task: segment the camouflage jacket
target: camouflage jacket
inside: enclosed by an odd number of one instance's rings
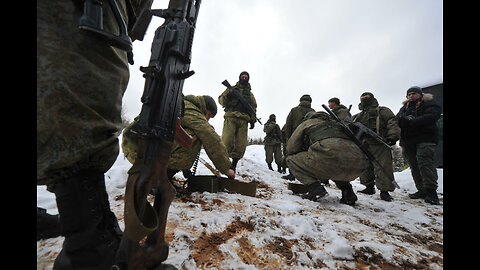
[[[205,117],[206,109],[204,99],[200,96],[187,95],[185,98],[185,114],[181,121],[181,124],[185,131],[192,136],[192,148],[186,149],[178,144],[174,143],[168,165],[168,168],[179,170],[190,169],[194,162],[202,146],[202,144],[209,158],[220,172],[224,174],[227,172],[231,165],[226,148],[221,139],[214,129],[212,125],[209,124]]]
[[[287,156],[308,150],[311,145],[318,141],[330,138],[341,138],[350,140],[335,120],[333,120],[326,112],[317,112],[309,115],[311,116],[304,121],[296,128],[291,137],[287,141],[286,150]]]
[[[282,141],[282,133],[278,124],[277,125],[275,121],[272,121],[268,120],[265,124],[263,130],[266,134],[265,138],[264,139],[264,144],[267,145],[271,145],[280,144]]]
[[[227,88],[218,98],[218,102],[224,107],[225,113],[224,118],[234,117],[235,118],[239,118],[244,120],[248,122],[252,122],[256,120],[240,102],[239,100],[234,97],[231,90]],[[241,85],[238,81],[234,87],[232,88],[237,89],[247,102],[251,105],[255,112],[257,107],[256,99],[251,91],[251,87],[249,83],[245,86]]]
[[[349,111],[344,105],[341,104],[332,110],[332,111],[339,119],[343,121],[345,118],[350,117],[351,119],[351,115]]]
[[[378,106],[378,102],[374,97],[373,103],[369,106],[365,108],[359,103],[359,108],[361,112],[353,116],[353,121],[362,123],[364,125],[379,134],[383,139],[387,140],[396,141],[400,139],[400,134],[401,130],[398,124],[398,121],[395,115],[389,108],[382,106]],[[372,144],[375,140],[371,140]]]

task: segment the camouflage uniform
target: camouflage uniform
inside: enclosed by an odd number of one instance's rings
[[[278,171],[281,172],[282,164],[283,156],[282,158],[281,142],[282,136],[281,131],[279,125],[275,121],[275,116],[276,115],[272,114],[267,122],[265,123],[263,131],[267,134],[264,139],[264,144],[266,155],[266,162],[271,169],[271,164],[273,160],[273,157],[275,157],[275,162],[277,165]]]
[[[344,105],[340,104],[331,111],[336,114],[339,119],[343,121],[344,119],[348,117],[351,118],[351,115],[349,111]]]
[[[65,236],[61,251],[55,260],[54,269],[109,269],[112,264],[122,233],[114,213],[110,211],[109,199],[105,187],[104,173],[111,167],[118,155],[118,136],[122,126],[121,113],[122,97],[129,79],[127,52],[111,46],[103,40],[82,32],[78,28],[78,22],[84,11],[82,1],[59,0],[55,1],[39,0],[37,4],[37,185],[47,185],[47,189],[55,193],[56,200],[62,232]],[[151,7],[152,0],[120,0],[116,3],[129,31],[143,7]],[[103,30],[117,36],[120,31],[109,2],[103,1]]]
[[[82,5],[76,5],[74,1],[37,1],[37,185],[54,184],[57,180],[66,178],[85,168],[106,172],[115,161],[119,151],[117,138],[122,127],[121,114],[122,98],[129,79],[129,72],[126,52],[115,48],[96,38],[80,32],[77,26],[83,11]],[[143,6],[150,6],[152,1],[116,1],[126,23],[130,27]],[[118,27],[108,3],[104,2],[103,21],[104,30],[118,35]]]
[[[218,101],[224,108],[225,112],[224,119],[224,123],[222,131],[222,140],[226,147],[229,155],[232,159],[240,159],[243,157],[248,141],[248,123],[253,123],[256,121],[241,104],[231,93],[231,89],[227,89],[218,97]],[[249,102],[253,109],[256,111],[257,105],[256,100],[251,90],[250,84],[243,85],[238,81],[233,88],[238,90],[247,102]]]
[[[317,112],[298,126],[287,143],[287,164],[297,179],[305,185],[310,185],[318,181],[316,179],[330,179],[334,181],[350,182],[361,175],[369,165],[369,161],[357,145],[343,132],[335,121],[330,119],[327,113],[321,112]]]
[[[362,123],[364,125],[374,131],[387,141],[392,146],[400,137],[400,129],[396,118],[392,111],[388,108],[383,106],[379,106],[378,102],[372,94],[367,92],[372,98],[366,102],[362,101],[359,105],[361,112],[353,116],[353,121]],[[376,185],[379,190],[385,192],[394,191],[395,187],[391,180],[385,175],[381,169],[370,164],[369,168],[365,173],[360,176],[360,182],[367,187]],[[393,180],[393,163],[391,150],[387,148],[382,144],[376,141],[375,139],[367,138],[364,142],[370,152],[375,156],[377,160]]]

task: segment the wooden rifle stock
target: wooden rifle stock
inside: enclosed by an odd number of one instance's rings
[[[165,234],[168,211],[170,205],[177,192],[167,177],[167,167],[174,140],[183,147],[188,148],[192,146],[192,138],[181,126],[180,115],[182,100],[183,81],[194,73],[189,68],[191,59],[191,49],[197,16],[201,0],[171,0],[167,10],[156,10],[144,11],[144,18],[139,24],[135,38],[141,40],[152,15],[163,17],[165,21],[161,26],[157,28],[152,46],[149,66],[139,68],[144,73],[145,83],[144,92],[141,99],[143,103],[135,132],[139,135],[137,157],[131,169],[129,170],[125,194],[125,230],[112,269],[143,270],[155,268],[168,258],[168,244],[165,240]],[[147,196],[153,189],[157,189],[153,206],[147,201]]]
[[[192,137],[185,131],[181,125],[181,119],[179,118],[177,118],[176,128],[175,135],[175,141],[184,148],[188,149],[189,148],[192,146]]]

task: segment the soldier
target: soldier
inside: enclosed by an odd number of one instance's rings
[[[400,129],[396,117],[389,108],[379,105],[377,100],[371,92],[365,92],[360,97],[361,103],[358,105],[361,112],[353,116],[353,121],[361,123],[385,139],[386,143],[393,146],[400,137]],[[385,175],[381,168],[376,167],[371,164],[366,172],[360,176],[360,182],[367,187],[359,192],[371,195],[375,193],[375,184],[380,191],[380,199],[387,201],[392,201],[393,199],[388,192],[394,191],[395,187],[390,178],[393,179],[393,163],[391,150],[372,138],[366,138],[364,142],[368,149],[377,159],[388,175]]]
[[[344,132],[335,120],[331,119],[327,113],[323,112],[310,113],[310,118],[301,123],[296,129],[289,140],[287,146],[287,155],[286,160],[288,166],[298,180],[307,186],[308,193],[301,197],[315,201],[328,194],[322,183],[316,179],[329,179],[333,180],[342,193],[341,203],[350,205],[354,205],[357,199],[350,182],[357,178],[366,170],[369,165],[369,161],[361,150]]]
[[[233,94],[231,90],[227,88],[218,98],[219,103],[223,106],[225,111],[223,128],[222,133],[222,140],[226,147],[230,158],[232,158],[232,163],[231,167],[235,172],[238,161],[243,157],[248,141],[248,135],[247,124],[250,123],[250,129],[254,129],[254,124],[256,120],[252,114],[242,104]],[[256,112],[257,104],[254,96],[251,90],[251,86],[249,82],[250,77],[248,72],[244,71],[239,74],[239,80],[233,88],[237,90]]]
[[[266,134],[264,141],[266,156],[266,162],[269,169],[273,171],[272,164],[273,159],[273,155],[275,158],[275,162],[277,165],[277,170],[280,174],[282,171],[282,159],[283,161],[281,146],[281,142],[282,136],[280,128],[278,124],[276,124],[276,118],[275,114],[271,114],[268,121],[265,124],[263,130]]]
[[[305,115],[309,112],[316,112],[311,107],[312,98],[307,93],[300,98],[300,102],[298,106],[292,108],[287,117],[285,127],[284,125],[285,131],[286,140],[287,142],[297,127],[303,120]],[[296,179],[289,169],[289,175],[282,176],[283,179],[292,180]]]
[[[403,102],[403,106],[398,112],[397,116],[401,130],[400,144],[403,148],[411,169],[412,176],[418,191],[408,196],[414,199],[423,198],[427,203],[439,205],[439,200],[436,191],[438,185],[437,182],[438,177],[434,162],[435,147],[438,142],[438,129],[436,123],[441,114],[441,108],[433,99],[433,94],[424,93],[420,87],[415,86],[407,89],[407,100]]]
[[[128,60],[127,52],[112,46],[107,41],[80,31],[78,26],[84,10],[82,1],[59,0],[55,1],[37,1],[37,185],[47,185],[47,189],[55,194],[62,232],[65,236],[61,251],[55,260],[53,269],[110,269],[122,235],[116,217],[110,209],[108,194],[105,189],[104,173],[108,171],[117,158],[119,149],[117,136],[122,128],[121,112],[122,98],[129,79]],[[128,30],[132,28],[138,15],[143,8],[150,8],[152,0],[137,1],[118,0],[118,9]],[[103,1],[103,31],[117,35],[119,27],[109,1]],[[91,4],[88,0],[84,4]]]
[[[350,117],[351,119],[351,115],[349,111],[344,105],[340,104],[340,100],[338,98],[334,97],[329,100],[328,101],[328,106],[332,111],[339,119],[343,121],[345,118]]]
[[[188,95],[184,99],[185,107],[185,111],[184,116],[181,121],[181,125],[192,138],[193,145],[187,149],[175,142],[172,148],[171,155],[167,167],[167,173],[170,180],[179,171],[187,172],[192,166],[201,149],[202,145],[210,159],[219,171],[231,178],[235,178],[235,173],[230,167],[231,165],[226,148],[221,140],[220,136],[216,133],[212,125],[208,123],[209,119],[214,117],[217,112],[217,107],[214,99],[207,95],[200,96]],[[131,127],[137,122],[135,120],[130,126],[125,129],[123,136],[124,140],[122,143],[122,147],[124,154],[131,163],[134,164],[137,150],[136,137],[131,131]]]

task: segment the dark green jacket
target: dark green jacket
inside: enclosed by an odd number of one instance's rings
[[[311,102],[303,100],[304,101],[301,101],[299,105],[293,108],[292,108],[287,117],[285,127],[284,125],[285,131],[286,139],[290,138],[293,133],[300,123],[302,123],[305,115],[309,112],[314,112],[315,110],[311,108]]]

